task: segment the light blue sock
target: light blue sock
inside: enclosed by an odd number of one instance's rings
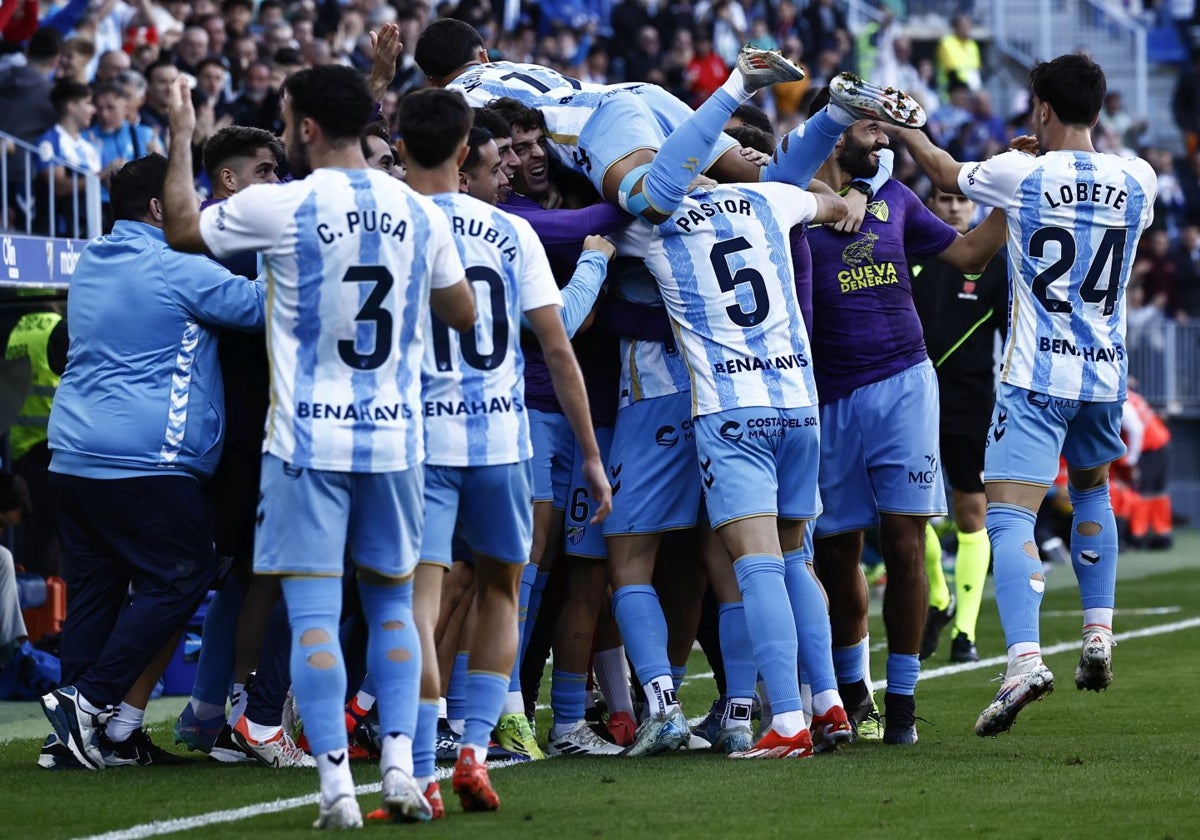
[[[555,726],[570,727],[585,719],[586,688],[587,675],[583,673],[575,673],[552,669],[551,694],[551,702]]]
[[[902,654],[889,652],[886,662],[887,693],[910,696],[914,695],[920,669],[919,657],[915,654]]]
[[[826,690],[837,690],[837,681],[832,654],[832,635],[828,612],[823,592],[808,568],[812,549],[800,549],[784,553],[785,581],[797,632],[799,664],[803,680],[811,689],[814,694]]]
[[[688,186],[696,176],[702,173],[704,166],[731,115],[740,103],[722,89],[717,89],[686,121],[681,124],[664,140],[644,178],[642,193],[651,208],[665,214],[673,212],[685,198]]]
[[[655,589],[648,585],[631,585],[618,588],[612,595],[612,611],[620,631],[626,654],[633,666],[638,682],[643,685],[673,672],[667,656],[667,644],[668,632],[665,618]]]
[[[843,647],[835,647],[832,651],[833,664],[837,682],[843,685],[849,685],[864,680],[865,676],[863,665],[863,648],[866,643],[865,639],[854,645]]]
[[[836,122],[822,109],[784,136],[777,145],[771,160],[763,170],[761,180],[787,183],[804,188],[808,186],[817,171],[827,158],[847,127]]]
[[[521,692],[520,674],[526,623],[528,618],[530,598],[538,575],[538,568],[531,564],[526,564],[522,571],[522,576],[518,599],[518,628],[517,633],[518,653],[514,660],[508,691]]]
[[[987,505],[986,524],[994,560],[994,580],[996,600],[1008,648],[1017,643],[1039,643],[1039,611],[1045,589],[1041,561],[1037,551],[1034,530],[1036,518],[1034,513],[1019,506],[995,503]],[[1033,556],[1025,550],[1027,546]]]
[[[795,623],[787,600],[782,557],[763,554],[749,554],[736,559],[734,568],[744,603],[744,612],[758,670],[766,685],[773,713],[795,711],[802,708],[797,671],[797,644]]]
[[[224,707],[228,697],[236,659],[236,639],[238,619],[247,589],[247,581],[240,575],[232,572],[226,576],[222,589],[215,591],[206,612],[202,630],[202,646],[197,664],[191,696],[201,702]]]
[[[468,670],[467,675],[466,721],[461,743],[485,747],[489,744],[492,732],[498,721],[508,688],[508,678],[503,675],[488,671]]]
[[[359,580],[360,598],[368,628],[367,665],[378,698],[377,707],[381,732],[386,736],[398,734],[413,738],[416,732],[421,670],[421,646],[412,611],[413,583],[411,579],[404,583],[387,586],[372,585]]]
[[[466,678],[469,653],[465,651],[458,651],[453,662],[450,679],[447,688],[447,719],[456,721],[465,719],[466,693]]]
[[[1105,484],[1082,492],[1068,486],[1069,496],[1074,509],[1070,544],[1072,563],[1078,582],[1083,608],[1113,608],[1115,604],[1115,590],[1117,574],[1118,544],[1117,528],[1110,497],[1109,486]],[[1090,536],[1081,534],[1079,528],[1086,523],[1097,523],[1100,527],[1099,533]]]
[[[670,671],[676,691],[678,691],[686,676],[687,670],[686,665],[680,666],[675,666],[670,666]]]
[[[413,743],[414,778],[433,777],[436,773],[436,755],[435,751],[437,723],[439,708],[438,702],[421,700],[417,710],[417,728]]]
[[[319,577],[315,578],[283,577],[281,583],[282,591],[287,603],[292,642],[290,670],[296,702],[305,724],[305,733],[314,756],[348,747],[344,715],[344,706],[347,680],[344,661],[338,638],[338,623],[342,594],[342,578]],[[310,664],[310,658],[327,653],[333,660],[333,667],[319,668]],[[315,641],[312,636],[323,636],[323,640]]]
[[[531,568],[535,569],[534,575],[527,602],[525,621],[520,638],[520,645],[517,660],[518,666],[522,662],[532,633],[535,625],[542,598],[549,576],[548,572],[542,572],[530,564],[523,571],[522,583],[524,587],[524,574]]]
[[[728,697],[750,698],[754,696],[757,672],[753,656],[753,649],[746,622],[743,602],[736,603],[724,603],[719,605],[719,641],[722,659],[724,663],[726,682],[726,693]]]

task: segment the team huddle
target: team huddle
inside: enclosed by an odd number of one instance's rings
[[[1042,661],[1037,619],[1044,581],[1033,535],[1035,513],[1065,456],[1074,511],[1072,557],[1084,605],[1084,638],[1076,685],[1098,691],[1109,685],[1118,534],[1108,498],[1107,466],[1125,452],[1119,435],[1126,374],[1124,289],[1138,238],[1151,220],[1156,178],[1147,164],[1094,152],[1089,138],[1106,88],[1101,68],[1076,54],[1036,66],[1030,84],[1039,155],[1014,150],[980,163],[958,163],[920,132],[925,115],[908,95],[843,73],[770,155],[749,153],[725,127],[756,90],[804,75],[778,53],[745,46],[727,82],[694,112],[653,84],[586,85],[542,66],[489,61],[477,31],[460,21],[437,20],[422,33],[415,57],[432,85],[400,103],[407,185],[367,166],[358,145],[373,106],[363,78],[343,67],[296,72],[283,86],[284,145],[294,181],[249,187],[198,212],[191,182],[191,104],[184,88],[173,90],[170,158],[162,194],[165,241],[176,251],[261,255],[271,376],[253,571],[280,579],[291,635],[290,684],[321,790],[317,828],[362,825],[349,767],[345,701],[376,709],[384,817],[413,822],[443,815],[433,761],[446,740],[456,749],[452,786],[467,811],[499,808],[486,763],[497,744],[518,760],[543,757],[522,693],[522,664],[551,566],[568,563],[554,647],[547,754],[648,756],[686,746],[694,737],[676,695],[707,583],[716,597],[724,687],[704,739],[732,759],[804,758],[847,745],[880,721],[886,745],[917,744],[915,692],[929,602],[924,569],[927,518],[947,512],[939,446],[938,381],[912,297],[919,263],[936,259],[972,277],[1007,247],[1010,323],[982,469],[998,602],[1010,658],[1003,686],[975,723],[980,736],[1007,732],[1022,708],[1053,690],[1054,677]],[[103,697],[79,681],[42,698],[58,739],[85,766],[104,766],[97,735],[126,688]],[[886,569],[887,690],[877,711],[865,672],[867,591],[861,565],[865,532],[878,527]],[[958,232],[891,176],[890,142],[902,139],[936,188],[996,209],[972,231]],[[353,561],[365,633],[366,682],[349,685],[340,627],[345,557]],[[539,179],[548,168],[586,180],[604,202],[546,211]],[[603,736],[584,716],[592,651],[611,717]],[[459,730],[439,725],[450,678],[466,686]],[[252,752],[278,736],[249,723],[230,736]],[[458,633],[456,672],[438,663],[444,634]],[[520,181],[526,195],[509,192],[514,164],[541,156]],[[640,723],[630,698],[627,660],[644,694]]]

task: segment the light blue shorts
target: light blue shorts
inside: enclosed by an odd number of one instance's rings
[[[263,456],[260,499],[255,537],[254,571],[261,574],[323,576],[342,576],[346,551],[356,564],[386,577],[404,577],[412,572],[417,562],[424,520],[424,469],[420,466],[401,472],[373,473],[332,472],[295,467],[270,454]]]
[[[810,520],[821,511],[816,480],[821,445],[820,423],[816,407],[789,409],[753,407],[730,410],[695,418],[697,456],[709,519],[713,530],[731,521],[758,515],[770,515],[787,520]]]
[[[821,407],[822,436],[819,483],[825,511],[815,524],[817,538],[876,526],[881,512],[916,515],[946,514],[946,500],[939,460],[939,399],[936,375],[930,362],[925,361],[883,380],[859,387],[846,397]]]
[[[590,494],[582,475],[582,456],[577,444],[574,449],[568,497],[564,520],[565,554],[573,556],[603,559],[608,557],[604,540],[604,524],[593,525],[588,521],[594,513]],[[613,427],[596,427],[595,432],[602,463],[607,463],[613,438]]]
[[[535,502],[552,502],[553,509],[560,510],[565,508],[569,487],[575,447],[574,435],[564,414],[528,409],[533,453],[532,466],[533,496]]]
[[[984,481],[1014,481],[1045,485],[1051,485],[1057,476],[1060,452],[1071,467],[1087,469],[1110,463],[1127,453],[1120,435],[1123,402],[1083,402],[1050,396],[1007,384],[1000,384],[987,440],[984,473]]]
[[[532,494],[530,482],[530,463],[522,463],[474,467],[458,467],[426,465],[424,491],[426,515],[420,558],[422,562],[449,567],[455,554],[452,547],[456,530],[474,552],[511,564],[524,564],[529,558],[532,539]]]
[[[604,99],[587,121],[579,136],[577,158],[599,193],[603,194],[603,178],[610,167],[630,154],[641,149],[659,150],[666,137],[694,114],[690,107],[660,87],[649,83],[630,89],[619,89]],[[740,146],[732,137],[722,134],[717,143],[706,158],[700,171],[706,170],[726,151]]]
[[[699,478],[696,473],[696,449],[691,412],[691,393],[685,392],[636,401],[618,411],[608,463],[609,475],[613,490],[613,509],[604,526],[605,536],[655,533],[692,527],[696,524],[701,494]]]

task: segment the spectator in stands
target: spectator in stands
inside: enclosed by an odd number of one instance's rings
[[[695,42],[695,52],[687,67],[687,71],[691,104],[696,107],[704,101],[721,86],[728,75],[728,68],[718,55],[714,54],[712,40],[702,34]]]
[[[53,85],[50,80],[62,51],[62,36],[56,29],[44,27],[37,30],[30,39],[25,51],[25,64],[13,61],[0,69],[0,131],[32,145],[57,123],[57,114],[49,96]],[[31,202],[26,202],[23,195],[27,156],[21,152],[9,155],[8,164],[10,206],[30,215],[34,212]]]
[[[130,55],[121,49],[108,50],[99,56],[94,82],[100,84],[115,82],[119,74],[132,68]]]
[[[1190,224],[1184,227],[1173,254],[1176,266],[1176,279],[1179,307],[1176,314],[1177,320],[1186,321],[1200,318],[1200,226]]]
[[[89,83],[88,66],[96,54],[96,48],[94,42],[87,38],[77,36],[66,39],[56,73],[56,81],[71,81],[84,84]]]
[[[0,545],[0,669],[4,668],[17,652],[28,635],[20,608],[14,559],[7,547]],[[0,471],[0,537],[11,526],[18,525],[31,514],[32,507],[24,480],[19,476],[6,471]]]
[[[100,173],[102,188],[102,209],[105,215],[104,231],[110,230],[112,222],[108,186],[112,177],[128,162],[155,152],[162,153],[162,148],[152,130],[147,126],[130,124],[126,118],[128,111],[128,93],[118,85],[102,85],[96,89],[93,99],[95,111],[95,124],[83,133],[96,149],[100,157]]]
[[[253,0],[224,0],[221,9],[221,13],[224,20],[227,33],[231,40],[250,33],[251,21],[254,11],[254,5]]]
[[[1149,232],[1144,236],[1132,268],[1129,282],[1142,288],[1145,301],[1161,308],[1165,316],[1172,318],[1178,308],[1177,279],[1178,264],[1170,252],[1170,238],[1166,230],[1160,228]]]
[[[1110,90],[1105,96],[1099,119],[1099,126],[1117,137],[1124,149],[1136,150],[1141,147],[1141,139],[1148,126],[1146,119],[1136,120],[1125,110],[1121,93]]]
[[[219,122],[231,112],[233,103],[228,93],[228,84],[229,74],[227,68],[217,58],[207,58],[199,63],[197,70],[197,83],[196,90],[202,93],[209,105],[213,107],[214,115]],[[217,125],[218,130],[226,124],[232,124],[232,116],[226,123]]]
[[[803,14],[806,30],[805,43],[810,53],[817,54],[826,50],[832,50],[844,55],[852,41],[845,16],[834,4],[832,0],[814,0],[806,6]]]
[[[147,91],[146,100],[140,111],[140,122],[153,130],[165,148],[168,125],[167,107],[169,90],[179,75],[179,69],[168,60],[162,59],[146,69]]]
[[[927,113],[931,113],[939,107],[939,101],[936,93],[919,71],[913,62],[912,41],[908,36],[897,35],[891,42],[890,50],[881,47],[877,57],[876,72],[872,78],[876,83],[886,87],[890,86],[908,92],[923,106]]]
[[[209,48],[210,39],[207,30],[198,25],[190,25],[185,28],[179,41],[174,47],[174,65],[182,72],[194,77],[198,75],[200,64],[210,55]]]
[[[625,76],[627,81],[650,81],[661,85],[666,81],[661,69],[664,56],[658,31],[653,25],[645,25],[638,31],[636,42],[636,50],[627,57]]]
[[[39,168],[37,173],[40,187],[45,187],[39,193],[39,205],[43,204],[40,197],[45,196],[44,206],[38,206],[38,231],[53,230],[54,235],[83,235],[83,200],[86,193],[86,180],[61,164],[66,163],[78,169],[99,174],[101,169],[99,153],[82,132],[90,125],[94,112],[89,86],[77,82],[61,81],[56,83],[49,96],[58,116],[57,123],[38,139]],[[53,190],[55,198],[55,219],[50,218],[47,190]],[[76,219],[74,197],[79,199],[80,214]],[[75,223],[78,219],[80,226],[77,231]]]
[[[741,5],[734,0],[715,0],[711,6],[713,48],[727,66],[732,66],[736,61],[738,52],[749,35],[749,22]]]
[[[802,112],[806,95],[813,89],[811,76],[799,81],[779,83],[772,87],[770,95],[774,97],[776,116],[782,130],[787,131],[793,127]],[[803,62],[804,45],[799,36],[792,35],[784,42],[783,53],[790,60],[808,74],[808,66]],[[772,131],[769,122],[766,130]]]
[[[41,698],[43,707],[57,734],[84,767],[100,770],[105,764],[97,739],[108,710],[119,703],[153,659],[194,613],[218,569],[213,548],[212,513],[200,484],[214,469],[221,452],[225,416],[213,326],[261,331],[264,323],[265,288],[235,275],[207,258],[169,250],[162,232],[162,191],[167,168],[166,158],[154,155],[127,164],[111,181],[115,225],[113,234],[92,242],[77,263],[68,304],[72,335],[67,364],[50,418],[51,480],[61,499],[60,519],[69,594],[68,609],[61,640],[64,686]],[[112,741],[126,740],[134,733],[123,732]]]
[[[272,83],[272,65],[264,61],[254,61],[246,70],[241,91],[231,107],[231,114],[236,124],[271,130],[278,118],[279,108],[278,89]]]
[[[1193,154],[1200,149],[1200,49],[1192,53],[1190,62],[1182,66],[1176,84],[1172,100],[1172,112],[1176,123],[1184,137],[1188,154]]]
[[[928,116],[928,129],[931,137],[938,146],[952,151],[958,159],[968,159],[959,157],[963,152],[958,146],[962,129],[971,123],[973,118],[971,111],[971,90],[962,80],[952,79],[949,86],[948,101]]]
[[[981,54],[979,44],[971,35],[972,23],[971,17],[966,12],[960,12],[952,18],[952,30],[939,40],[936,53],[940,85],[948,93],[952,78],[956,78],[972,91],[978,91],[982,86],[981,67]]]

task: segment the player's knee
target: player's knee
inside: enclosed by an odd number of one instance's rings
[[[657,221],[662,221],[664,215],[652,206],[646,191],[648,176],[653,164],[644,164],[632,168],[622,179],[618,188],[618,201],[621,207],[633,215],[646,218],[651,221],[656,221],[651,216],[657,217]]]

